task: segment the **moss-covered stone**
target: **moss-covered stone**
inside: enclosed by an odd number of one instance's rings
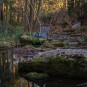
[[[31,72],[26,75],[25,76],[26,79],[31,80],[37,80],[44,79],[48,77],[48,75],[44,73],[39,73],[35,72]]]
[[[35,72],[46,73],[51,76],[64,76],[69,77],[67,76],[72,77],[83,78],[87,78],[87,62],[85,58],[81,56],[76,56],[78,55],[74,56],[65,56],[67,57],[63,56],[59,56],[46,59],[46,61],[44,61],[44,62],[40,60],[41,61],[34,61],[30,63],[19,63],[19,73],[24,73]]]
[[[29,45],[37,46],[38,45],[42,45],[45,41],[46,40],[37,39],[39,38],[28,39],[20,38],[19,40],[22,46]]]

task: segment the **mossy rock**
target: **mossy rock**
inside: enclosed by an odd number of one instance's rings
[[[0,41],[0,48],[8,48],[12,46],[13,46],[13,42],[12,42]]]
[[[42,80],[48,78],[48,75],[44,73],[31,72],[26,75],[25,76],[26,79],[29,80]]]
[[[65,46],[64,42],[56,42],[52,44],[56,47],[64,47]]]
[[[34,39],[27,40],[23,38],[20,38],[19,40],[22,46],[29,45],[34,45],[32,46],[41,45],[45,42],[45,40],[41,40],[37,38],[32,38]]]
[[[87,78],[87,62],[85,58],[81,56],[75,55],[76,56],[71,57],[73,56],[67,56],[65,59],[65,56],[60,56],[48,58],[46,61],[42,62],[38,60],[39,61],[34,61],[30,63],[20,63],[19,66],[19,73],[30,73],[30,74],[26,74],[28,75],[27,77],[31,76],[32,77],[31,75],[32,75],[32,73],[29,72],[38,72],[39,74],[42,73],[46,73],[50,76],[64,76],[68,77],[67,76],[79,78]],[[34,73],[33,76],[34,74],[38,77],[35,77],[35,79],[39,79],[43,77],[39,77],[37,73]]]
[[[54,48],[54,45],[48,42],[45,42],[42,47],[49,48]]]

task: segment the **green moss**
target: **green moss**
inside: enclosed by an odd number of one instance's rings
[[[76,56],[71,57],[73,56],[66,56],[66,59],[65,56],[59,56],[46,59],[45,63],[44,61],[43,63],[40,59],[40,61],[36,61],[29,63],[25,64],[27,63],[22,63],[21,67],[19,63],[19,72],[24,73],[24,72],[28,73],[31,72],[46,73],[49,75],[54,76],[68,76],[82,78],[87,78],[87,62],[85,58],[81,56],[75,55]]]
[[[37,79],[43,79],[48,77],[48,75],[47,74],[34,72],[31,72],[27,74],[26,77],[28,79],[32,79],[36,80]]]
[[[64,47],[65,46],[64,42],[57,42],[53,44],[55,47]]]
[[[37,38],[32,39],[30,40],[26,40],[22,38],[19,39],[19,40],[22,46],[29,45],[34,45],[32,46],[38,45],[42,45],[45,41],[46,40],[41,40]]]
[[[54,48],[54,45],[48,42],[45,42],[43,45],[43,47],[48,48]]]

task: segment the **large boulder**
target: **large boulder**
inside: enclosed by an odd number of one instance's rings
[[[72,29],[77,29],[81,27],[81,23],[79,22],[75,24],[72,26]]]
[[[42,58],[55,57],[55,56],[63,54],[64,55],[70,55],[74,56],[75,55],[79,55],[83,56],[87,58],[87,50],[83,49],[63,49],[57,48],[57,49],[49,51],[41,52],[40,52],[35,56],[33,57],[38,58]]]
[[[76,55],[74,56],[68,56],[64,57],[66,56],[61,56],[51,57],[46,60],[46,58],[45,61],[41,61],[45,58],[40,59],[39,58],[34,60],[30,62],[25,63],[23,62],[24,63],[19,63],[19,73],[23,74],[24,73],[36,72],[41,73],[45,73],[50,76],[60,76],[58,77],[62,76],[67,77],[84,78],[87,78],[87,62],[85,58],[86,57]]]

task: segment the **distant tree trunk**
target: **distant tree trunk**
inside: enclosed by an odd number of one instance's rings
[[[42,0],[39,0],[38,7],[36,15],[38,18],[39,16],[41,5]],[[34,30],[36,28],[37,22],[37,18],[35,19]]]
[[[39,0],[38,8],[37,12],[37,16],[39,16],[41,5],[42,0]]]
[[[24,13],[22,8],[21,17],[21,24],[23,24],[23,18],[25,17],[23,15]]]
[[[6,25],[8,25],[8,4],[6,4]]]
[[[22,0],[19,0],[20,6],[20,11],[19,11],[21,14],[20,21],[22,25],[24,21],[24,19],[23,21],[24,17],[24,12],[23,7],[24,9],[23,5]]]
[[[17,22],[19,25],[20,21],[20,17],[18,12],[17,14]]]
[[[24,22],[25,32],[29,31],[28,30],[28,16],[27,18],[28,14],[27,16],[28,6],[28,0],[25,0],[25,7],[24,18]]]
[[[4,3],[0,4],[0,20],[2,24],[3,22],[3,4]]]
[[[34,27],[32,27],[34,15],[34,10],[33,12],[34,8],[33,0],[30,0],[30,13],[29,17],[30,21],[30,31],[32,31],[32,28]]]
[[[11,9],[12,11],[11,3],[10,1],[10,18],[9,23],[12,24],[12,12]]]
[[[11,25],[12,23],[12,12],[10,12],[10,21],[9,21]]]
[[[3,24],[3,10],[1,10],[1,21]]]

